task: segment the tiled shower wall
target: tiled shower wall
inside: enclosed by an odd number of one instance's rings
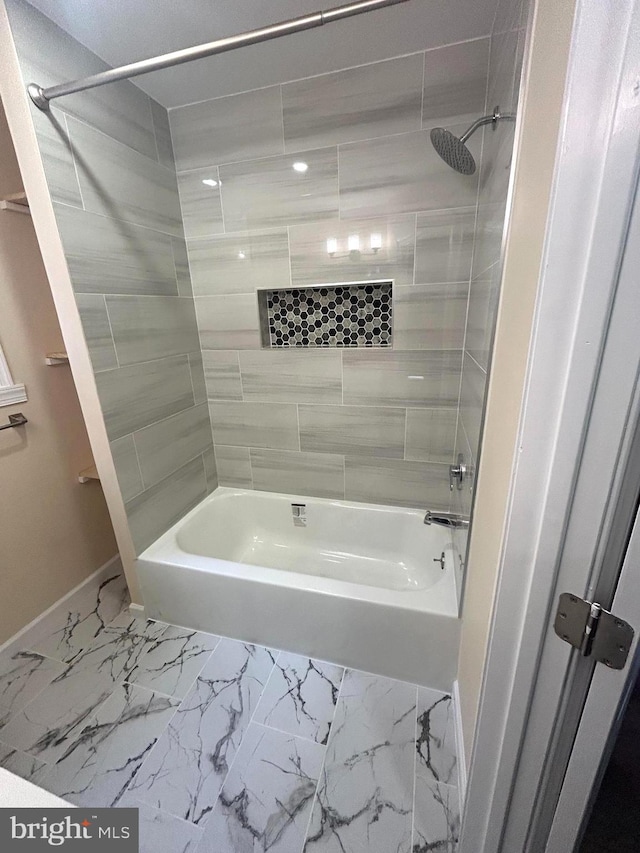
[[[138,553],[216,486],[215,464],[199,340],[166,111],[131,83],[124,81],[58,101],[47,114],[32,108],[37,137],[89,349],[133,537]],[[35,80],[44,86],[92,74],[108,67],[97,57],[22,0],[6,0],[25,84]]]
[[[429,128],[443,124],[461,133],[485,108],[489,39],[479,39],[351,69],[173,109],[169,113],[220,484],[430,508],[449,507],[448,465],[453,461],[479,179],[458,175],[438,158],[429,142]],[[394,280],[394,348],[311,351],[262,349],[256,290],[375,280]],[[376,253],[370,249],[371,234],[382,235],[382,246]],[[347,250],[347,237],[358,235],[360,251]],[[479,160],[481,141],[480,133],[469,144]],[[327,239],[337,240],[337,252],[328,255]]]
[[[484,402],[502,270],[501,250],[514,139],[515,124],[511,121],[503,121],[494,129],[485,130],[478,202],[478,215],[466,328],[459,417],[456,441],[456,455],[462,452],[467,460],[477,469]],[[498,104],[504,113],[516,114],[526,34],[526,22],[529,6],[528,0],[499,0],[491,38],[489,70],[487,89],[487,113]],[[454,491],[454,509],[466,515],[471,513],[473,480],[469,480],[462,491]],[[467,540],[466,533],[457,531],[454,536],[460,562],[465,559]]]

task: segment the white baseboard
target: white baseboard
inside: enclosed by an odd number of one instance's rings
[[[60,626],[60,612],[67,609],[69,600],[76,595],[84,594],[94,589],[97,591],[103,580],[114,571],[122,572],[119,555],[118,553],[104,564],[19,631],[0,646],[0,653],[11,652],[19,648],[27,648],[51,631],[48,626]]]
[[[458,786],[460,798],[461,809],[465,801],[467,781],[467,772],[464,743],[460,701],[459,687],[458,680],[454,681],[452,692],[453,698],[455,729],[455,736],[457,756],[458,778]]]
[[[134,603],[130,603],[128,608],[132,615],[138,618],[145,619],[145,609],[143,605],[138,604]]]

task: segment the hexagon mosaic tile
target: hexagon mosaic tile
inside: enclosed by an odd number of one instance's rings
[[[392,282],[371,283],[266,291],[266,307],[268,326],[268,340],[264,343],[271,347],[388,347],[392,345]]]

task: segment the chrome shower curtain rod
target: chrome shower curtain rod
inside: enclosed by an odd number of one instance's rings
[[[266,41],[297,32],[309,29],[381,8],[407,2],[407,0],[361,0],[346,5],[299,17],[258,29],[189,48],[172,52],[161,56],[139,61],[92,75],[82,79],[61,84],[44,89],[36,83],[30,83],[27,88],[29,95],[36,106],[43,110],[47,110],[51,100],[121,80],[160,70],[241,47]]]

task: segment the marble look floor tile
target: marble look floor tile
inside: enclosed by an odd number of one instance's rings
[[[396,853],[409,853],[411,842],[414,760],[413,754],[416,701],[416,686],[348,670],[345,675],[307,836],[304,853],[323,851],[330,853],[368,853],[372,851],[392,851]]]
[[[309,78],[282,85],[285,145],[288,152],[371,138],[420,129],[423,69],[423,53],[411,55]]]
[[[318,744],[251,723],[232,768],[224,784],[212,815],[206,826],[197,853],[239,853],[243,851],[269,851],[273,853],[299,853],[302,848],[310,810],[325,750]]]
[[[457,768],[453,705],[451,696],[428,688],[418,688],[418,708],[416,742],[417,758],[416,770],[425,778],[450,785],[457,785]]]
[[[100,583],[98,589],[83,593],[74,599],[73,607],[67,612],[60,627],[36,643],[31,646],[32,650],[51,658],[70,663],[103,633],[104,629],[117,617],[130,602],[125,577],[120,573],[113,573]]]
[[[425,779],[418,775],[416,781],[412,853],[430,853],[434,851],[441,853],[456,853],[460,826],[460,817],[459,796],[457,788]]]
[[[0,660],[0,731],[7,722],[37,696],[58,676],[65,670],[64,664],[46,658],[32,651],[23,650],[10,655],[1,655]]]
[[[41,779],[49,771],[49,766],[40,760],[21,751],[0,743],[0,766],[14,774],[35,784],[39,784]]]
[[[175,712],[179,700],[130,684],[122,684],[117,687],[106,701],[91,716],[77,737],[42,780],[42,785],[48,790],[77,805],[112,807],[116,805]]]
[[[303,160],[308,168],[304,171],[293,170],[293,163],[297,158],[288,155],[271,157],[223,166],[219,168],[222,190],[225,230],[230,231],[240,231],[279,227],[285,225],[334,218],[338,217],[338,165],[336,148],[324,148],[305,152]]]
[[[159,692],[182,699],[191,687],[221,638],[212,635],[198,632],[169,625],[156,642],[143,656],[128,676],[127,681]]]
[[[48,763],[53,763],[61,757],[76,739],[94,712],[113,692],[115,686],[125,679],[144,654],[166,627],[156,623],[148,623],[123,615],[102,632],[94,643],[77,655],[72,663],[2,729],[2,739],[5,744],[22,750]]]
[[[151,807],[135,799],[126,791],[117,806],[123,808],[128,807],[139,808],[139,853],[195,853],[198,844],[202,835],[202,830],[193,824]]]
[[[213,809],[216,799],[273,667],[274,659],[271,652],[263,648],[224,639],[219,644],[142,768],[130,789],[132,795],[147,804],[197,824],[203,824]]]
[[[326,744],[329,735],[344,671],[342,667],[296,655],[282,652],[279,657],[255,713],[254,721],[294,735]]]

